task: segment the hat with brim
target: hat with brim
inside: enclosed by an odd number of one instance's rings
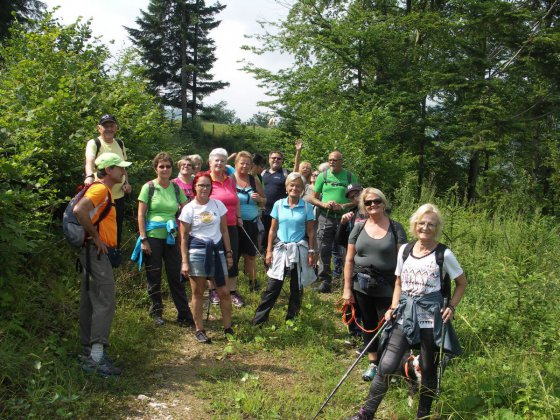
[[[350,194],[351,193],[355,191],[361,192],[363,189],[362,185],[358,184],[351,184],[347,186],[345,197],[348,198]]]
[[[105,114],[101,116],[99,120],[98,125],[102,125],[107,122],[113,122],[116,124],[117,124],[117,120],[115,116],[111,114]]]
[[[95,161],[95,165],[96,165],[98,169],[104,169],[111,166],[128,167],[133,163],[125,161],[118,155],[114,153],[110,152],[105,152],[98,157]]]

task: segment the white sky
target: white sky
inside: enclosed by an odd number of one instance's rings
[[[275,0],[221,0],[227,7],[216,17],[223,22],[210,34],[217,46],[216,53],[217,60],[213,70],[215,80],[230,82],[230,86],[204,99],[205,106],[226,100],[228,109],[234,109],[238,117],[245,121],[258,112],[268,112],[267,108],[257,106],[257,102],[268,99],[263,90],[259,88],[252,76],[239,70],[242,65],[238,60],[247,59],[262,67],[274,70],[288,66],[290,62],[288,57],[277,54],[269,54],[262,56],[256,56],[241,50],[240,46],[254,42],[245,38],[245,36],[261,32],[257,20],[275,21],[288,13],[287,7],[277,4]],[[135,20],[140,14],[140,9],[146,10],[150,0],[42,0],[50,11],[54,6],[60,6],[55,16],[67,24],[72,23],[81,15],[85,20],[92,18],[91,27],[95,36],[101,36],[103,41],[114,54],[124,47],[131,45],[126,31],[122,26],[136,27]],[[215,4],[215,0],[206,0],[207,5]],[[113,39],[115,44],[108,44]]]

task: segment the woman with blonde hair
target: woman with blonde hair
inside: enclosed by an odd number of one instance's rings
[[[389,377],[396,372],[403,357],[409,350],[411,346],[420,345],[420,365],[422,373],[419,403],[416,418],[428,418],[436,391],[437,381],[436,355],[440,347],[453,356],[461,353],[461,349],[450,322],[464,294],[467,284],[465,275],[452,251],[438,241],[442,230],[443,222],[439,209],[434,205],[429,203],[419,207],[410,219],[410,230],[416,240],[400,249],[395,273],[397,277],[390,308],[385,313],[385,320],[397,320],[387,326],[380,348],[384,349],[377,374],[370,388],[369,394],[364,405],[352,419],[357,420],[373,419],[376,412],[388,389]],[[444,279],[455,279],[456,285],[452,296],[448,302],[446,297],[451,296],[451,287]]]
[[[363,326],[365,330],[372,331],[383,317],[386,310],[390,307],[395,281],[394,271],[397,264],[397,256],[399,248],[407,242],[406,233],[401,224],[390,219],[387,212],[388,204],[385,195],[378,188],[364,188],[360,195],[359,203],[360,213],[366,217],[365,221],[356,223],[349,236],[344,273],[345,280],[344,284],[343,299],[348,303],[357,304],[362,317]],[[378,339],[368,347],[368,356],[369,364],[361,379],[369,382],[375,377],[378,361]],[[366,331],[363,335],[364,345],[368,345],[374,334]]]

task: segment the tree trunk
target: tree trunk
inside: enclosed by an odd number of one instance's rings
[[[419,138],[419,158],[417,176],[417,189],[416,196],[417,200],[420,200],[424,179],[425,167],[426,126],[426,98],[424,97],[421,104],[421,120]]]
[[[181,86],[181,128],[184,129],[187,127],[188,119],[188,101],[187,94],[188,84],[187,61],[187,41],[186,37],[187,23],[187,14],[186,7],[182,4],[181,17]]]
[[[197,79],[198,59],[198,33],[199,29],[200,9],[200,1],[197,0],[196,5],[196,12],[197,16],[195,17],[196,21],[194,28],[193,47],[193,64],[195,69],[192,74],[192,100],[191,117],[194,121],[197,111]]]
[[[480,152],[474,150],[469,161],[468,183],[467,186],[467,199],[468,203],[474,203],[476,196],[476,186],[479,174],[480,160],[479,156]]]

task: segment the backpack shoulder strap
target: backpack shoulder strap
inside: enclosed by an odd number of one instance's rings
[[[112,196],[111,192],[107,187],[107,203],[103,210],[100,214],[98,219],[95,223],[94,225],[95,227],[96,225],[99,230],[99,225],[108,215],[113,205],[112,200]]]
[[[354,225],[357,226],[358,226],[358,233],[356,237],[357,239],[365,228],[366,221],[363,222],[359,222]]]
[[[327,183],[328,169],[325,169],[323,172],[323,183],[325,184]]]
[[[124,156],[124,143],[123,141],[119,139],[115,139],[120,148],[123,153]]]
[[[180,204],[180,188],[178,184],[172,182],[172,184],[174,188],[176,199],[179,206]]]
[[[94,140],[96,146],[96,150],[95,155],[97,156],[99,152],[99,150],[101,146],[101,140],[100,142],[99,138],[96,137],[92,140]]]
[[[352,174],[351,172],[347,170],[346,173],[347,171],[347,183],[349,186],[352,182]]]
[[[444,277],[443,272],[444,256],[447,246],[439,242],[435,250],[435,254],[436,262],[439,268],[441,292],[443,296],[448,298],[450,297],[451,289],[450,279],[447,273]]]
[[[395,246],[398,246],[398,242],[397,231],[395,226],[395,222],[391,219],[389,219],[390,223],[390,229],[392,233],[395,242]]]
[[[254,176],[250,174],[249,173],[249,178],[251,189],[256,192],[257,190],[256,185],[256,181]]]
[[[403,252],[402,256],[403,264],[409,256],[416,242],[417,241],[413,241],[406,244],[404,249]]]
[[[155,192],[155,185],[153,181],[154,180],[151,180],[147,182],[148,186],[148,194],[147,211],[149,210],[151,202]]]

